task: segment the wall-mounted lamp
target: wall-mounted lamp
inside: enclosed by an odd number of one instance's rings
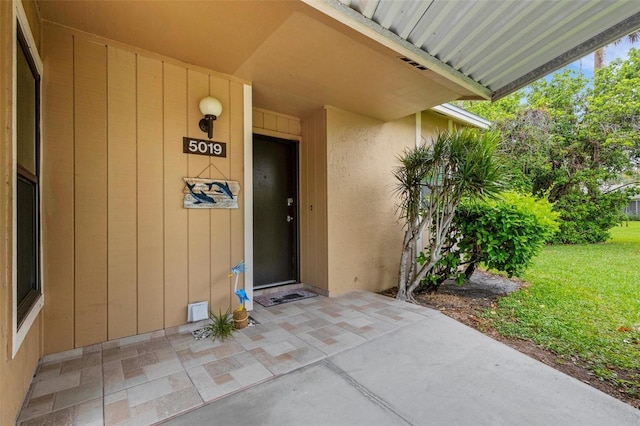
[[[204,132],[208,134],[208,138],[212,140],[213,134],[213,123],[222,112],[222,105],[218,99],[209,96],[204,98],[200,102],[199,107],[201,112],[204,116],[204,118],[200,120],[199,125],[200,129]]]

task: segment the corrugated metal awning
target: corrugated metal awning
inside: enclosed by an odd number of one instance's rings
[[[495,0],[461,1],[443,0],[308,0],[307,3],[349,26],[397,51],[399,56],[419,69],[426,68],[453,80],[485,98],[498,99],[639,28],[640,24],[640,0],[531,1]]]

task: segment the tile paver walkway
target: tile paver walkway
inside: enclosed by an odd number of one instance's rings
[[[429,309],[396,301],[373,293],[359,291],[332,298],[320,296],[266,308],[256,304],[251,316],[261,324],[235,332],[233,337],[222,342],[209,339],[195,340],[190,333],[201,324],[193,324],[104,343],[44,357],[41,361],[18,420],[20,425],[65,424],[90,425],[147,425],[161,421],[238,391],[311,364],[436,313]]]

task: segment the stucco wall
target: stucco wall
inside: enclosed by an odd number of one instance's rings
[[[44,353],[50,353],[186,323],[186,303],[209,300],[213,310],[229,308],[231,300],[231,281],[227,276],[231,265],[244,258],[243,223],[243,190],[239,197],[239,209],[183,209],[183,177],[196,176],[235,180],[243,187],[243,156],[244,132],[243,82],[81,33],[48,24],[43,29],[44,94],[43,215],[45,303],[44,326]],[[222,101],[223,111],[215,123],[214,140],[227,142],[227,158],[183,154],[181,137],[207,138],[198,128],[200,99],[209,94]]]
[[[10,1],[0,1],[0,180],[0,302],[2,306],[0,310],[0,387],[0,424],[13,424],[18,413],[42,352],[42,314],[36,319],[23,341],[17,354],[12,359],[12,327],[13,303],[12,270],[13,245],[12,241],[13,227],[13,188],[14,174],[12,146],[13,124],[12,120],[13,94],[13,66],[12,59],[15,47],[15,24],[14,3]],[[35,38],[39,27],[37,14],[28,13],[30,24],[35,30]]]
[[[362,116],[328,107],[327,112],[327,136],[328,170],[327,174],[328,214],[328,243],[329,289],[332,295],[359,289],[378,291],[396,285],[402,238],[402,228],[396,214],[397,200],[394,194],[394,179],[392,173],[397,164],[397,157],[404,149],[415,147],[415,116],[385,123]]]

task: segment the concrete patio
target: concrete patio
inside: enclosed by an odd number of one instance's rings
[[[178,425],[209,424],[293,424],[382,424],[527,424],[608,425],[640,424],[640,411],[524,355],[435,311],[363,291],[332,298],[316,297],[267,308],[257,305],[252,315],[260,324],[237,332],[224,342],[207,339],[196,341],[190,334],[197,324],[114,341],[45,357],[40,363],[19,418],[19,425],[65,424],[151,424],[164,421]]]

